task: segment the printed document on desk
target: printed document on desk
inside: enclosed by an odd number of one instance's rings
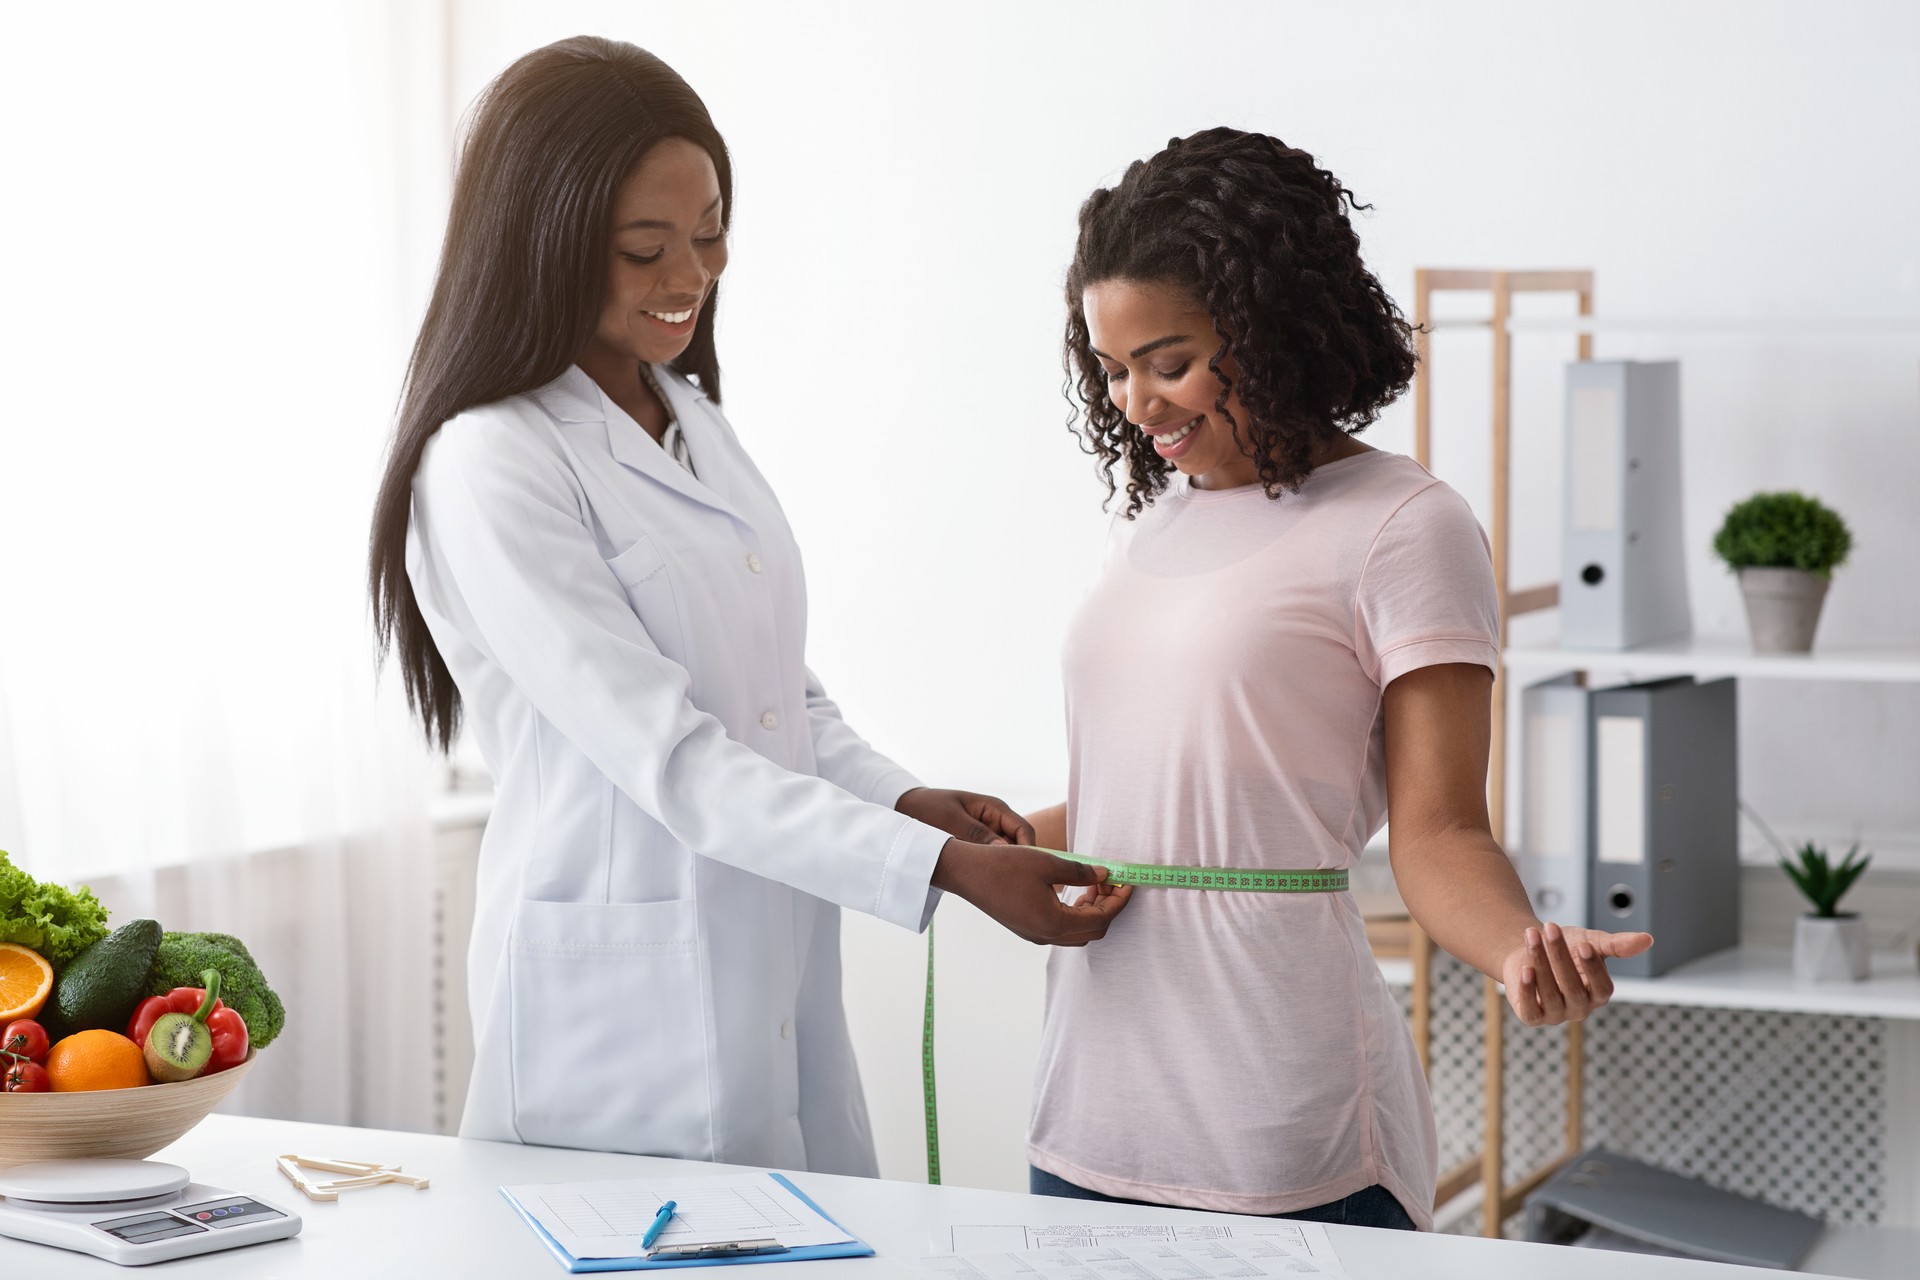
[[[1252,1237],[1150,1242],[1131,1241],[1099,1246],[1081,1245],[1013,1251],[936,1255],[922,1258],[911,1265],[916,1275],[926,1280],[1299,1280],[1306,1277],[1346,1278],[1328,1247],[1319,1262],[1287,1245],[1282,1237]]]
[[[1272,1238],[1326,1269],[1337,1269],[1337,1259],[1324,1227],[1316,1223],[1277,1219],[1251,1223],[1111,1224],[1052,1225],[954,1225],[933,1242],[935,1248],[945,1247],[958,1254],[1139,1243],[1179,1243],[1227,1239]]]
[[[500,1189],[543,1235],[574,1260],[643,1258],[641,1240],[662,1204],[673,1199],[677,1210],[655,1246],[709,1244],[769,1237],[804,1257],[814,1248],[855,1245],[859,1243],[776,1174],[750,1173],[511,1186]],[[763,1258],[768,1261],[793,1257],[788,1254]]]

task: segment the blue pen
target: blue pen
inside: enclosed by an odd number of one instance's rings
[[[671,1199],[663,1203],[642,1239],[642,1249],[651,1249],[657,1239],[669,1223],[676,1210],[676,1202]]]

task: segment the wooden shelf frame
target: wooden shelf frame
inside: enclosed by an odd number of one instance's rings
[[[1591,269],[1529,270],[1419,268],[1415,274],[1414,318],[1417,365],[1414,382],[1415,459],[1431,467],[1433,294],[1443,291],[1488,294],[1492,312],[1485,324],[1492,336],[1491,386],[1492,500],[1490,539],[1503,643],[1511,618],[1558,606],[1558,583],[1515,590],[1510,580],[1512,307],[1514,295],[1524,293],[1573,294],[1580,318],[1593,315],[1594,273]],[[1584,1025],[1567,1024],[1565,1148],[1561,1154],[1510,1185],[1503,1164],[1504,1122],[1504,1056],[1507,1002],[1497,983],[1487,978],[1484,993],[1485,1108],[1481,1154],[1441,1177],[1435,1204],[1444,1203],[1471,1186],[1476,1172],[1482,1187],[1482,1234],[1500,1238],[1504,1223],[1547,1178],[1581,1149],[1583,1123]],[[1494,839],[1505,843],[1507,678],[1503,668],[1494,682],[1489,769],[1489,815]],[[1413,931],[1413,1023],[1416,1046],[1425,1065],[1430,1044],[1431,940],[1416,927]],[[1577,360],[1592,360],[1592,333],[1583,329],[1576,333]]]

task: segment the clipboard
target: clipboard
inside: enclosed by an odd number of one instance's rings
[[[566,1270],[573,1274],[599,1272],[741,1265],[875,1256],[875,1249],[848,1232],[849,1240],[838,1244],[802,1246],[775,1253],[761,1253],[738,1256],[671,1259],[652,1259],[642,1256],[607,1258],[578,1258],[569,1253],[504,1185],[501,1194]],[[845,1230],[841,1224],[782,1174],[769,1172],[767,1176],[782,1186],[824,1219]]]

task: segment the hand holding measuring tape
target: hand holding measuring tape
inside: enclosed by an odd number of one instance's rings
[[[941,853],[933,875],[932,886],[963,898],[1018,936],[1037,945],[1083,946],[1102,937],[1130,896],[1128,888],[1107,884],[1108,871],[1029,847],[1036,836],[1031,825],[1001,800],[973,793],[920,788],[904,793],[894,805],[897,810],[955,836]],[[1073,905],[1061,902],[1057,891],[1060,886],[1085,886],[1092,890]]]

